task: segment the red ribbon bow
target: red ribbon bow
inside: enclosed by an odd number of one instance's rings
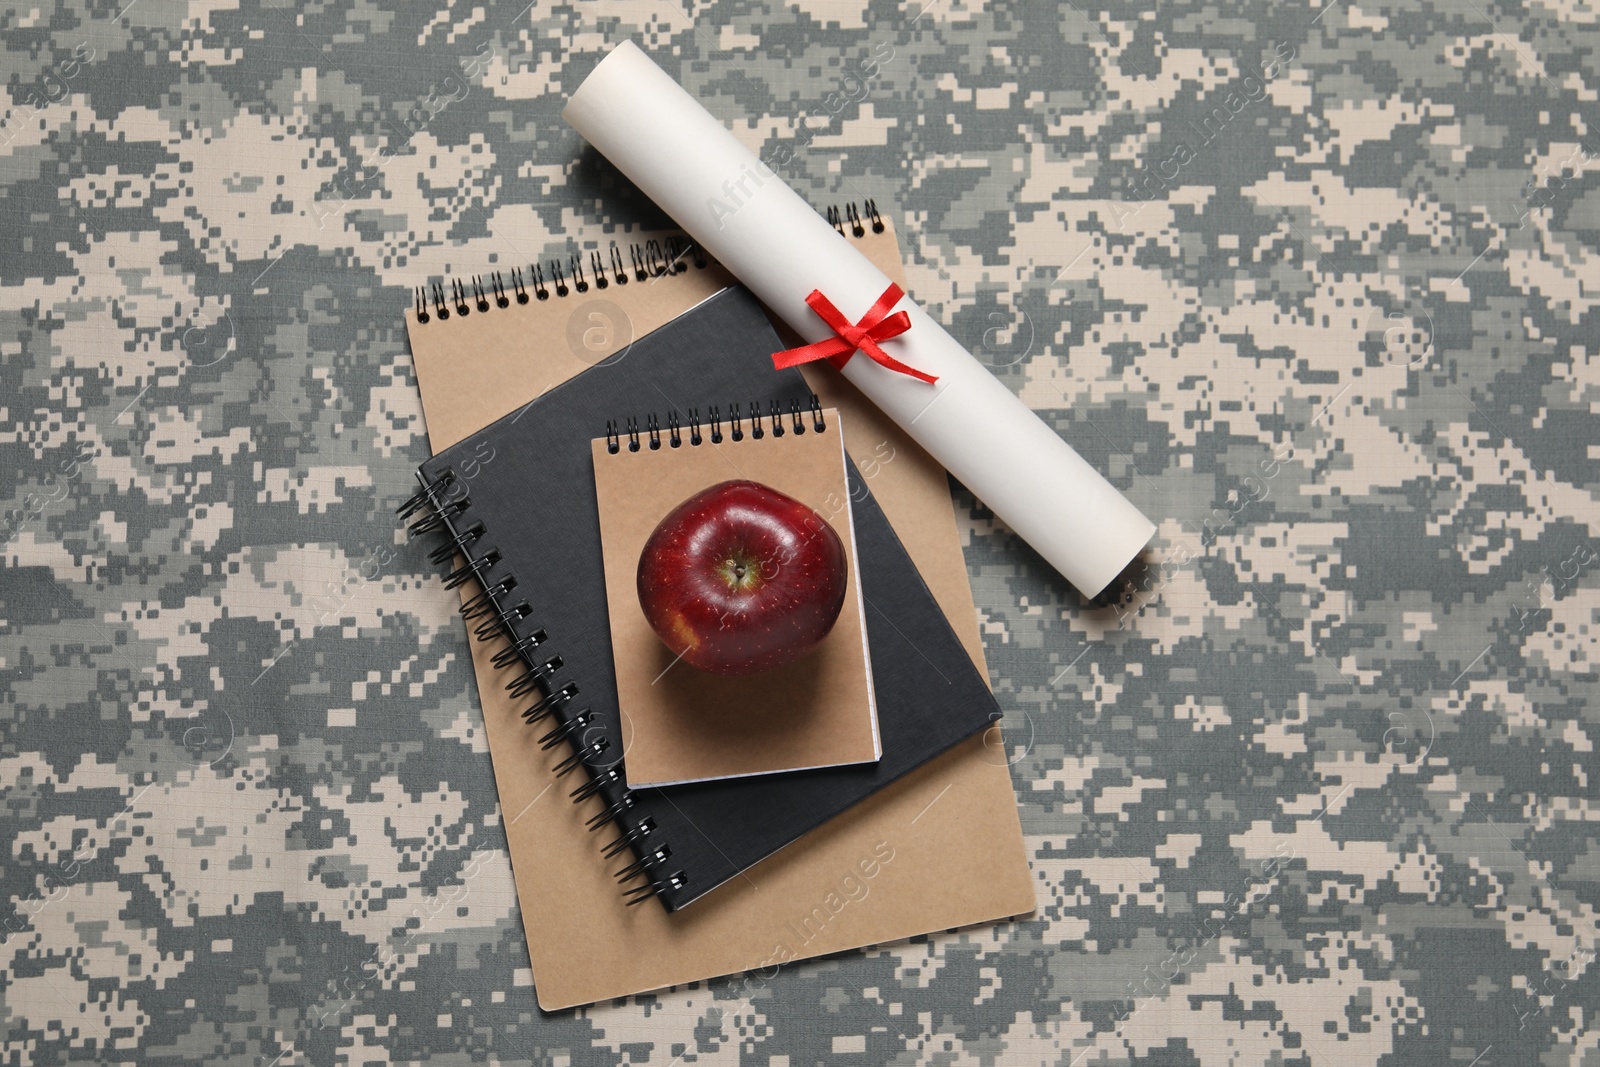
[[[841,369],[857,351],[863,352],[880,365],[931,384],[938,379],[905,364],[884,352],[878,343],[906,332],[910,326],[909,316],[903,311],[888,315],[889,311],[905,294],[897,284],[891,283],[858,323],[852,324],[820,290],[812,290],[805,302],[836,333],[835,337],[772,354],[775,367],[783,369],[826,358],[836,369]]]

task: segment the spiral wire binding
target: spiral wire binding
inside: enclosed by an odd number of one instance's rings
[[[415,287],[414,308],[416,323],[423,324],[519,305],[630,284],[706,268],[714,262],[699,245],[681,234],[626,244],[626,251],[613,241],[604,253],[595,249],[545,261],[509,269],[509,278],[499,270],[485,277],[477,275]],[[868,230],[881,235],[886,227],[873,199],[864,199],[859,206],[854,202],[826,208],[825,219],[841,234],[863,239]]]
[[[478,548],[486,533],[482,522],[459,527],[456,520],[470,507],[470,495],[450,467],[430,481],[418,474],[419,490],[397,510],[402,521],[420,515],[408,528],[413,537],[443,529],[447,540],[429,556],[439,566],[458,553],[466,560],[445,576],[446,588],[457,588],[475,579],[481,590],[462,604],[460,614],[469,623],[479,620],[473,635],[482,642],[503,636],[507,641],[491,662],[499,669],[521,663],[525,669],[506,685],[512,698],[537,697],[520,715],[529,726],[553,716],[557,724],[538,739],[545,750],[567,743],[573,750],[553,768],[558,779],[583,766],[588,772],[586,779],[568,794],[576,804],[598,796],[606,806],[586,821],[589,833],[616,822],[622,834],[599,848],[607,861],[632,848],[636,858],[615,874],[619,886],[639,881],[623,893],[629,907],[689,884],[685,871],[670,869],[671,849],[650,817],[627,821],[636,803],[622,773],[621,757],[610,758],[612,743],[590,708],[567,714],[557,713],[581,693],[576,681],[557,684],[556,677],[565,665],[559,654],[545,658],[535,652],[548,638],[542,627],[519,636],[516,624],[532,613],[526,600],[511,601],[508,595],[518,587],[514,574],[491,580],[487,573],[502,560],[497,547]],[[556,285],[599,285],[606,265],[596,255],[589,272],[552,273]],[[510,300],[496,274],[494,284],[488,290],[474,277],[470,294],[473,301]],[[513,287],[520,301],[527,299],[521,274],[513,271]],[[459,303],[468,299],[467,289],[455,281],[449,296]],[[445,298],[442,286],[434,285],[434,294],[441,306]],[[544,283],[536,266],[533,273],[536,288]],[[659,426],[652,415],[649,426],[659,439]],[[620,255],[609,264],[620,270]],[[664,269],[671,260],[660,258]]]
[[[885,229],[885,225],[873,199],[864,199],[862,203],[862,211],[858,211],[854,202],[848,203],[842,216],[837,206],[829,206],[826,212],[827,220],[841,235],[845,234],[848,225],[850,235],[858,239],[864,237],[866,230],[866,220],[870,220],[871,232],[881,234]]]
[[[718,406],[709,406],[707,418],[703,421],[698,408],[690,408],[686,416],[673,409],[666,416],[665,438],[659,417],[653,412],[646,415],[645,429],[641,431],[636,416],[628,416],[624,425],[613,419],[606,420],[605,433],[608,454],[615,455],[623,451],[658,450],[662,447],[681,448],[685,442],[692,447],[706,443],[719,444],[728,436],[734,441],[742,441],[746,434],[744,427],[748,424],[750,438],[760,440],[770,433],[773,438],[782,438],[786,433],[798,436],[807,433],[807,415],[811,432],[822,434],[828,427],[820,400],[815,394],[809,394],[803,408],[799,399],[789,400],[787,413],[778,400],[770,401],[766,416],[761,413],[759,403],[751,402],[749,415],[742,414],[740,403],[729,404],[726,420],[730,428],[726,436],[721,429],[724,419]],[[689,433],[684,436],[685,417]],[[624,450],[623,437],[628,440]]]

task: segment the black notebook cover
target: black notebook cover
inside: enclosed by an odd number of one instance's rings
[[[787,427],[796,411],[809,421],[812,397],[798,371],[775,371],[769,355],[782,346],[756,301],[742,286],[724,290],[628,348],[424,463],[418,476],[443,506],[439,524],[463,539],[481,523],[482,533],[463,545],[478,580],[493,595],[494,613],[521,642],[540,629],[548,636],[525,654],[530,668],[559,656],[560,668],[532,677],[529,704],[549,706],[549,717],[529,727],[542,733],[569,724],[584,768],[563,781],[598,792],[624,834],[650,818],[655,826],[615,863],[630,860],[639,896],[654,892],[670,911],[681,908],[877,790],[1000,719],[999,708],[854,465],[848,471],[883,755],[873,764],[638,790],[626,788],[590,441],[605,434],[607,420],[647,427],[652,414],[663,431],[674,414],[688,435],[693,408],[705,433],[709,406],[717,405],[726,423],[731,408],[760,412],[765,426],[776,403]]]

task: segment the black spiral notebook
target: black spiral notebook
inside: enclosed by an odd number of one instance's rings
[[[853,464],[848,475],[883,753],[878,763],[653,789],[628,788],[609,627],[591,444],[610,421],[633,426],[646,437],[681,436],[683,448],[709,436],[712,405],[726,430],[739,418],[748,432],[804,431],[817,403],[797,371],[774,371],[769,354],[782,347],[756,300],[740,287],[724,290],[610,358],[439,454],[418,469],[422,488],[406,510],[426,513],[411,526],[414,533],[440,532],[439,562],[459,553],[466,561],[446,581],[481,586],[461,609],[479,639],[503,642],[496,664],[520,663],[526,668],[507,688],[530,701],[523,717],[547,746],[570,745],[572,754],[556,768],[575,801],[598,796],[603,806],[593,825],[616,824],[615,838],[596,849],[619,864],[618,878],[634,901],[656,896],[669,911],[683,907],[867,796],[998,720],[1000,709]],[[545,811],[543,818],[580,817],[565,808]]]

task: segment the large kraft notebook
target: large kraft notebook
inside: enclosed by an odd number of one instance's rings
[[[680,912],[626,905],[584,824],[589,811],[568,805],[553,776],[561,751],[542,751],[504,688],[518,668],[495,669],[493,647],[475,642],[473,655],[539,1003],[552,1010],[747,970],[769,970],[780,963],[1031,912],[1035,901],[1009,773],[996,730],[964,742],[820,827]],[[605,290],[591,268],[580,293],[569,270],[561,296],[548,279],[543,301],[531,277],[523,280],[526,303],[510,280],[457,291],[423,291],[406,321],[433,449],[438,453],[604,359],[626,359],[628,345],[733,282],[716,264],[698,265],[692,253],[645,255],[647,270],[610,272]],[[806,372],[809,386],[852,427],[845,445],[972,660],[986,674],[979,632],[944,470],[830,368]],[[873,222],[851,233],[884,272],[903,283],[904,273],[891,227]],[[585,253],[606,264],[634,262],[609,250]],[[870,891],[841,893],[840,886],[863,886]],[[456,313],[440,322],[439,306]]]

